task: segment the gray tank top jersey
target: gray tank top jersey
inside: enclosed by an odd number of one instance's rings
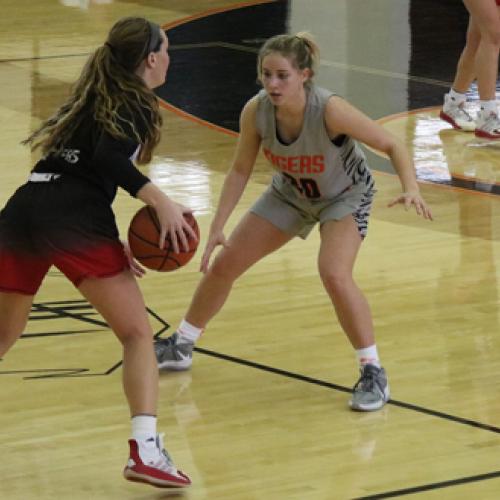
[[[284,144],[278,139],[274,106],[263,89],[259,92],[256,119],[257,130],[262,140],[262,149],[265,156],[278,173],[273,176],[272,185],[285,195],[292,190],[301,197],[313,200],[323,200],[333,198],[347,190],[352,186],[356,186],[357,190],[370,191],[374,189],[374,183],[363,152],[359,146],[352,138],[345,136],[339,145],[335,145],[329,137],[326,129],[324,117],[326,103],[333,93],[327,90],[313,85],[307,91],[307,100],[302,130],[298,138],[289,145]]]

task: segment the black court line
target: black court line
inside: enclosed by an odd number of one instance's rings
[[[90,56],[93,52],[87,52],[85,53],[75,54],[51,55],[35,57],[16,58],[10,59],[0,59],[0,64],[4,63],[21,62],[25,62],[39,60],[57,59],[62,58],[79,57],[83,57]]]
[[[93,315],[97,313],[91,304],[84,300],[74,300],[56,301],[40,303],[33,303],[32,310],[43,313],[48,313],[44,316],[30,316],[29,320],[38,319],[46,319],[69,318],[105,327],[105,329],[71,330],[60,332],[51,332],[27,334],[23,334],[21,338],[26,338],[65,335],[71,335],[81,333],[90,333],[103,331],[110,328],[105,322],[88,318],[89,313]],[[103,372],[90,372],[89,368],[47,369],[0,371],[0,375],[35,373],[41,374],[23,377],[26,380],[57,378],[72,378],[85,377],[106,376],[111,374],[115,371],[124,363],[122,359]],[[157,320],[162,326],[160,330],[153,335],[155,339],[171,327],[168,323],[151,309],[146,307],[147,312]],[[74,313],[68,312],[68,310],[88,310],[92,308],[92,312]]]
[[[347,387],[295,373],[254,362],[219,353],[198,347],[194,347],[195,351],[214,357],[261,370],[302,381],[308,383],[330,388],[341,392],[352,393],[352,389]],[[500,428],[495,426],[460,417],[398,400],[391,399],[387,404],[443,419],[464,425],[500,434]]]
[[[44,379],[57,378],[76,378],[91,377],[106,376],[112,373],[121,366],[123,362],[120,360],[107,370],[103,372],[90,372],[89,368],[71,369],[67,369],[53,370],[49,369],[41,370],[27,370],[23,373],[38,372],[45,372],[48,374],[42,375],[30,376],[22,377],[26,380]],[[4,374],[7,372],[0,372],[0,374]],[[55,373],[60,372],[62,373]]]
[[[38,369],[18,370],[0,371],[0,375],[22,374],[31,373],[48,373],[48,375],[24,377],[24,379],[48,378],[55,377],[64,377],[75,376],[75,374],[80,374],[89,370],[86,368],[66,368],[64,369]]]
[[[454,486],[492,479],[500,477],[500,471],[493,472],[446,481],[441,482],[431,483],[424,485],[385,492],[377,494],[354,498],[353,500],[374,500],[398,497],[412,494]]]
[[[65,307],[52,307],[45,305],[42,303],[34,303],[32,307],[40,312],[45,311],[43,312],[57,313],[57,317],[67,317],[86,322],[96,325],[108,328],[110,327],[105,322],[89,318],[83,315],[67,312]]]
[[[23,333],[20,339],[24,339],[38,337],[61,336],[78,334],[83,333],[92,333],[106,331],[105,329],[88,329],[84,330],[68,330],[51,332],[35,333]],[[31,322],[31,317],[30,320]],[[48,318],[43,318],[46,319]]]
[[[195,351],[217,358],[243,365],[308,383],[330,388],[341,392],[352,393],[352,389],[347,387],[280,369],[243,359],[219,353],[198,347],[194,347]],[[431,483],[423,485],[380,493],[373,495],[358,497],[352,500],[372,500],[390,498],[407,495],[459,485],[492,479],[500,477],[500,471],[497,471],[488,473],[456,479],[441,482]],[[416,405],[396,400],[391,399],[387,404],[415,411],[424,414],[495,433],[500,433],[500,428],[494,426],[433,410]]]

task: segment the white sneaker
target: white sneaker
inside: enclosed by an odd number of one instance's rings
[[[445,94],[444,99],[444,104],[439,116],[443,120],[451,124],[455,129],[470,132],[474,131],[476,128],[476,124],[472,116],[465,110],[465,100],[459,103],[452,97],[448,94]]]
[[[500,139],[500,119],[497,113],[493,112],[487,113],[482,112],[484,111],[479,111],[477,121],[477,125],[475,130],[475,134],[477,137],[489,139]]]

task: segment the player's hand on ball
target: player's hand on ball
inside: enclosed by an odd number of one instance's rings
[[[164,198],[160,206],[156,207],[156,211],[161,228],[159,240],[159,248],[163,249],[165,245],[165,240],[168,234],[175,253],[179,253],[181,246],[184,251],[189,251],[190,247],[188,242],[188,238],[198,241],[197,235],[193,229],[185,219],[182,213],[188,213],[191,211],[185,212],[186,208],[173,201],[168,198]]]

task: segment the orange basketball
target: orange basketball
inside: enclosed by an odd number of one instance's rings
[[[195,253],[198,245],[198,241],[188,237],[189,251],[181,251],[175,254],[168,234],[165,243],[165,249],[160,249],[158,245],[160,234],[160,226],[158,218],[154,209],[149,206],[143,206],[135,214],[130,223],[128,233],[128,240],[131,251],[136,260],[147,268],[158,271],[173,271],[185,265],[191,260]],[[185,219],[194,230],[199,239],[199,228],[196,220],[192,214],[184,214]]]

